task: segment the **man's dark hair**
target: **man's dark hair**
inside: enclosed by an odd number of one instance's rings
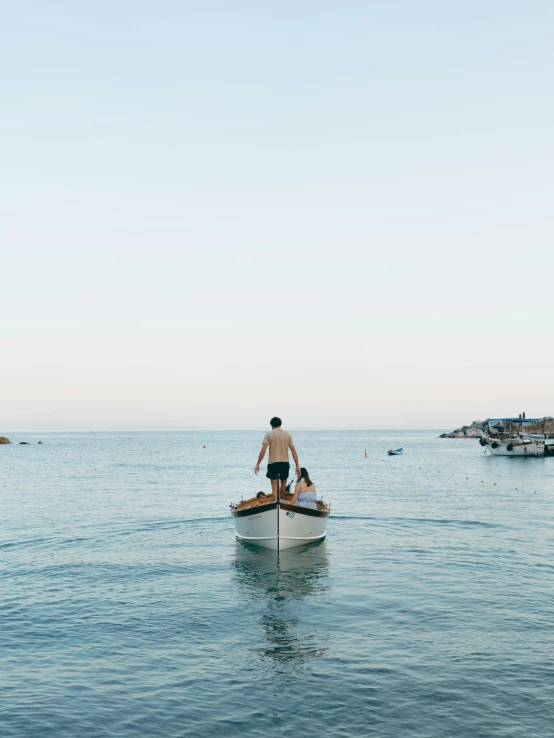
[[[270,420],[270,424],[272,428],[280,427],[282,424],[282,422],[280,418],[278,417],[274,417]]]

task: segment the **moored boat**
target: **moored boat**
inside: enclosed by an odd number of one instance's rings
[[[277,502],[271,494],[252,498],[231,506],[231,513],[235,526],[237,539],[256,545],[276,550],[290,548],[322,540],[325,536],[330,512],[330,507],[320,500],[317,501],[317,509],[309,508],[290,504],[291,494],[287,492],[287,497]]]
[[[395,450],[391,449],[387,452],[389,456],[390,455],[399,455],[403,454],[403,448],[400,448]]]
[[[490,419],[479,442],[485,449],[486,454],[511,457],[534,457],[554,455],[554,422],[552,418],[502,418]]]

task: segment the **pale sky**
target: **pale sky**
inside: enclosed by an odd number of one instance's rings
[[[486,416],[554,414],[554,97],[554,2],[537,0],[342,2],[211,2],[99,0],[90,3],[21,1],[0,9],[0,433],[19,428],[134,428],[265,427],[272,414],[282,415],[287,427],[451,427]]]

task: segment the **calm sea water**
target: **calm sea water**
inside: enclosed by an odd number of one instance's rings
[[[447,736],[553,736],[554,726],[554,459],[509,459],[485,457],[476,441],[437,439],[438,431],[303,431],[294,434],[301,460],[333,508],[325,543],[277,554],[236,543],[228,503],[262,490],[267,482],[251,473],[265,429],[256,432],[10,433],[13,446],[0,446],[0,735],[4,738],[276,736],[400,736],[440,738]],[[386,457],[390,446],[406,448],[402,457]]]

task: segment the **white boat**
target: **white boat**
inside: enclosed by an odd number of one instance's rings
[[[479,442],[485,449],[486,454],[511,457],[533,457],[554,455],[554,441],[551,432],[554,426],[551,418],[528,419],[524,418],[499,418],[490,419],[482,437]]]
[[[523,437],[511,438],[502,440],[496,439],[492,440],[487,446],[487,453],[492,455],[518,457],[531,457],[544,456],[545,446],[544,441],[537,440]]]
[[[308,508],[291,504],[285,498],[276,503],[272,495],[265,495],[259,499],[257,497],[242,501],[236,505],[231,505],[231,513],[235,526],[236,535],[239,540],[274,550],[286,549],[322,540],[325,536],[330,509],[322,500],[317,501],[317,509]],[[293,496],[288,494],[289,499]]]

